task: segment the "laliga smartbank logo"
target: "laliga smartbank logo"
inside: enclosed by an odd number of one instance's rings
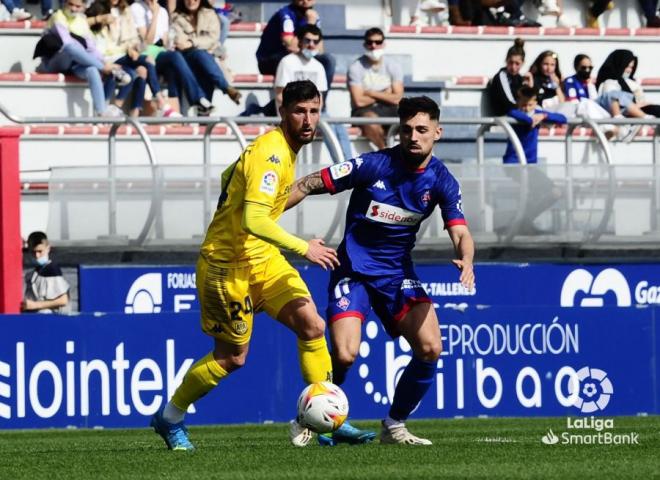
[[[39,358],[39,348],[30,349],[26,342],[17,342],[11,359],[4,356],[0,362],[0,418],[5,419],[33,417],[48,419],[57,415],[69,417],[107,416],[114,415],[126,416],[134,414],[151,415],[173,394],[193,362],[193,358],[185,358],[178,365],[175,353],[175,340],[167,339],[164,346],[164,363],[151,358],[137,358],[129,356],[129,350],[123,342],[115,345],[114,355],[108,358],[76,359],[76,341],[64,341],[64,357],[60,353],[57,358]]]
[[[558,444],[565,445],[639,445],[639,434],[636,432],[629,432],[613,431],[615,428],[615,423],[613,418],[599,418],[591,416],[589,417],[567,417],[566,422],[565,431],[555,433],[550,427],[541,438],[541,442],[547,445],[554,445]]]
[[[628,282],[623,274],[615,268],[605,268],[594,277],[590,272],[584,269],[573,270],[566,278],[562,286],[560,297],[560,306],[565,307],[604,307],[606,295],[614,295],[617,307],[631,307],[634,298],[635,303],[639,305],[654,304],[660,304],[660,285],[655,285],[647,280],[640,280],[632,291]],[[575,301],[580,297],[579,304]]]
[[[561,444],[566,445],[582,445],[587,444],[608,445],[639,444],[638,432],[611,432],[615,427],[613,418],[598,418],[592,415],[588,417],[567,417],[566,426],[566,431],[555,433],[550,427],[541,438],[541,442],[547,445]],[[569,386],[570,396],[574,398],[574,406],[584,413],[598,412],[604,410],[614,392],[613,386],[606,372],[598,368],[584,367],[577,371],[576,378],[571,379]]]

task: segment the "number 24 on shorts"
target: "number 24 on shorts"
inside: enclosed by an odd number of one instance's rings
[[[251,299],[249,296],[246,296],[244,300],[244,306],[239,302],[228,302],[231,310],[231,320],[235,321],[239,321],[243,319],[240,313],[247,314],[251,314],[253,311],[253,307]]]

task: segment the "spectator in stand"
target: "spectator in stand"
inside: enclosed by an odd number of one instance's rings
[[[292,3],[278,10],[270,19],[263,32],[256,54],[260,73],[267,75],[275,75],[279,63],[282,58],[290,53],[297,53],[300,49],[294,32],[299,28],[307,24],[312,24],[322,27],[318,13],[314,8],[315,0],[293,0]],[[324,53],[324,47],[322,43],[318,48],[319,52],[315,58],[324,66],[327,84],[331,86],[335,70],[335,59],[330,54]],[[327,92],[323,99],[326,100]]]
[[[537,89],[537,101],[541,108],[548,111],[562,113],[569,116],[574,112],[574,107],[569,104],[565,104],[566,99],[562,89],[561,78],[558,55],[554,51],[547,50],[539,54],[530,68],[529,73],[530,85]]]
[[[472,14],[474,1],[470,0],[448,0],[449,23],[454,26],[470,26],[472,23]]]
[[[219,42],[221,49],[221,55],[217,55],[224,60],[227,52],[222,48],[227,40],[230,30],[230,24],[241,20],[241,13],[234,9],[233,5],[228,3],[223,0],[216,0],[211,4],[217,14],[220,22],[220,31]],[[176,9],[177,0],[167,0],[167,9],[169,14],[173,15]]]
[[[309,80],[313,82],[321,94],[327,91],[328,87],[323,66],[316,59],[318,48],[322,41],[322,32],[318,26],[312,24],[308,24],[301,27],[295,32],[301,49],[296,53],[291,53],[283,58],[279,63],[274,81],[275,93],[275,101],[278,113],[281,105],[284,88],[290,81]],[[344,156],[346,160],[352,158],[352,150],[349,138],[345,127],[341,124],[331,123],[333,130],[339,142]],[[264,109],[267,116],[278,114]],[[326,105],[324,101],[322,108],[323,113],[326,109]]]
[[[53,14],[49,21],[48,28],[42,36],[35,49],[34,57],[41,57],[41,62],[37,71],[48,73],[72,73],[78,77],[89,82],[93,103],[93,107],[97,115],[110,117],[122,115],[118,108],[108,108],[104,91],[101,73],[114,76],[120,86],[128,85],[133,79],[119,65],[104,61],[103,55],[97,48],[87,22],[84,12],[85,5],[83,0],[66,0],[64,7]]]
[[[639,2],[647,22],[646,25],[647,28],[660,28],[660,16],[658,16],[658,0],[639,0]]]
[[[523,13],[521,7],[524,0],[449,0],[449,20],[452,25],[460,26],[463,25],[493,25],[523,27],[540,27],[539,23],[526,18]]]
[[[574,60],[574,66],[576,74],[565,79],[563,84],[563,88],[566,102],[574,105],[575,109],[571,116],[580,116],[595,119],[603,119],[610,118],[610,114],[598,104],[597,100],[598,96],[594,82],[591,76],[593,69],[593,64],[589,56],[582,54],[578,54]],[[601,126],[606,136],[609,140],[619,133],[619,139],[623,140],[629,129],[619,129],[613,125],[607,124]]]
[[[439,18],[439,14],[447,10],[447,4],[440,0],[404,0],[399,3],[399,5],[393,4],[393,8],[399,8],[399,9],[405,5],[408,9],[410,20],[410,25],[415,26],[424,26],[429,24],[424,17],[434,16],[436,20]]]
[[[1,2],[6,8],[10,15],[9,20],[14,21],[23,21],[28,20],[32,18],[32,14],[28,12],[22,8],[20,0],[1,0]]]
[[[180,112],[180,106],[181,88],[185,91],[189,104],[196,107],[198,113],[202,115],[208,115],[214,108],[197,81],[192,71],[179,51],[169,49],[168,33],[170,28],[169,16],[166,9],[159,5],[157,0],[136,0],[130,7],[142,43],[145,48],[142,53],[155,60],[157,73],[163,76],[167,82],[168,96],[168,101],[175,113]]]
[[[403,95],[403,74],[398,63],[385,57],[385,36],[381,29],[376,27],[366,30],[364,37],[364,45],[365,53],[351,64],[348,70],[348,85],[351,99],[352,117],[398,117],[397,106]],[[369,139],[375,146],[377,150],[385,149],[386,145],[386,128],[379,124],[360,125],[363,135]]]
[[[598,101],[602,107],[608,111],[615,118],[629,117],[633,118],[660,117],[660,105],[655,105],[645,100],[643,90],[634,78],[638,60],[630,50],[620,49],[610,53],[599,70],[596,82],[599,96]],[[636,135],[641,126],[635,124],[628,135],[630,140]]]
[[[125,100],[132,91],[133,95],[128,115],[135,117],[139,115],[144,103],[147,81],[152,94],[157,103],[158,111],[165,116],[172,114],[172,109],[165,100],[161,92],[154,60],[145,55],[140,54],[141,42],[127,0],[96,0],[86,11],[91,30],[94,32],[97,44],[103,53],[106,59],[122,66],[134,79],[132,84],[120,88],[114,99],[115,105],[122,109]],[[106,92],[106,98],[112,98],[116,83],[112,77],[105,80]]]
[[[25,286],[23,300],[21,304],[21,311],[28,313],[50,313],[65,314],[70,312],[69,297],[68,293],[70,289],[69,283],[64,279],[60,267],[50,259],[51,246],[45,233],[38,231],[30,234],[27,241],[27,250],[36,266],[34,270],[25,275]]]
[[[614,8],[614,2],[611,0],[593,0],[590,7],[587,9],[586,18],[586,26],[590,28],[600,28],[598,17],[607,10],[610,10]],[[640,0],[641,2],[645,0]]]
[[[177,0],[177,6],[172,18],[173,44],[182,55],[192,71],[205,94],[206,99],[212,100],[215,88],[219,89],[229,96],[232,101],[238,105],[242,94],[228,82],[211,52],[215,51],[219,44],[220,30],[220,22],[216,13],[207,0]]]
[[[521,122],[512,126],[521,143],[526,156],[527,164],[538,164],[538,136],[540,125],[545,122],[564,124],[568,121],[564,115],[543,110],[538,107],[537,91],[534,87],[522,86],[517,93],[517,108],[510,111],[509,116]],[[561,196],[561,192],[547,176],[539,168],[527,169],[528,181],[528,203],[525,208],[526,215],[520,227],[520,233],[524,235],[535,235],[545,233],[534,225],[534,220],[544,211],[554,204]],[[512,143],[509,139],[503,159],[503,164],[514,164],[520,163]],[[504,170],[517,182],[521,182],[521,169],[509,169]],[[508,226],[500,228],[500,230],[508,230]]]
[[[515,96],[518,91],[525,83],[531,84],[531,76],[526,80],[520,73],[521,68],[525,60],[524,41],[520,38],[516,38],[513,45],[508,50],[506,56],[506,66],[500,69],[488,84],[488,92],[491,109],[493,115],[500,116],[507,115],[510,110],[516,108],[517,102]]]

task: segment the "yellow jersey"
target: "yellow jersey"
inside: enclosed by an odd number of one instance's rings
[[[240,266],[259,263],[278,253],[277,247],[248,233],[243,229],[242,224],[245,202],[257,203],[270,208],[269,218],[276,222],[283,213],[295,176],[295,165],[296,155],[287,142],[282,130],[278,128],[260,136],[244,150],[238,160],[231,165],[223,172],[221,182],[222,193],[215,213],[201,248],[201,253],[210,263],[229,264]]]

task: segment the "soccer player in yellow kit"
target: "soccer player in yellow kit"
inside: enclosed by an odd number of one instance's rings
[[[278,249],[287,249],[326,269],[333,269],[338,263],[336,251],[325,246],[322,239],[306,241],[288,233],[276,223],[283,212],[294,180],[296,155],[302,146],[313,141],[321,109],[321,96],[311,81],[290,82],[283,91],[283,101],[280,111],[282,122],[279,127],[257,138],[222,175],[222,191],[215,214],[203,243],[197,265],[196,278],[201,310],[202,330],[214,339],[214,349],[192,365],[170,401],[152,417],[151,424],[172,450],[194,450],[183,422],[185,413],[190,405],[213,389],[227,375],[244,365],[248,351],[254,313],[264,311],[294,332],[296,336],[303,379],[308,383],[332,379],[332,367],[324,334],[325,322],[319,315],[307,287],[296,270],[285,259]],[[290,439],[295,446],[305,446],[312,437],[311,432],[293,420],[290,425]]]

